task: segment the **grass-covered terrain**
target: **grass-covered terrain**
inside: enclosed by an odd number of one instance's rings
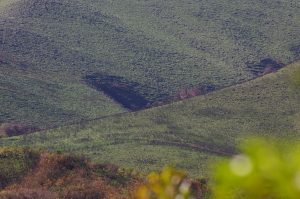
[[[300,62],[296,62],[277,72],[240,85],[234,86],[202,96],[164,106],[90,122],[84,122],[77,125],[63,127],[45,132],[37,133],[24,136],[1,139],[0,146],[14,145],[38,147],[86,155],[96,161],[115,163],[123,167],[135,168],[141,171],[157,170],[166,165],[173,165],[188,170],[193,176],[202,176],[207,174],[207,163],[213,159],[235,154],[237,143],[249,136],[270,136],[274,138],[284,138],[296,140],[300,138],[299,120],[300,114],[300,90],[291,86],[291,78],[295,71],[300,68]]]
[[[112,101],[103,95],[99,95],[97,91],[88,87],[80,82],[60,83],[54,80],[55,76],[36,69],[27,69],[25,70],[13,65],[1,65],[0,74],[0,99],[1,103],[0,118],[0,122],[22,123],[28,125],[39,127],[45,127],[61,125],[71,122],[75,122],[84,119],[94,119],[94,118],[126,111],[118,105],[114,105]]]
[[[0,0],[0,122],[9,122],[26,123],[42,126],[57,125],[82,119],[90,119],[125,111],[117,103],[87,84],[86,77],[91,75],[112,76],[133,84],[133,96],[140,96],[145,101],[154,102],[164,100],[173,96],[180,90],[187,87],[208,85],[218,89],[251,79],[265,70],[260,61],[267,58],[279,63],[287,64],[300,58],[300,16],[299,12],[300,4],[298,0],[275,1],[247,0],[207,0],[203,1],[191,0],[184,1],[178,0],[155,1],[151,0],[103,0],[99,1],[89,0]]]

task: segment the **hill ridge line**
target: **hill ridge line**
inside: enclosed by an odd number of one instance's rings
[[[36,133],[53,130],[70,126],[79,125],[84,125],[84,123],[87,123],[96,121],[100,121],[108,118],[112,118],[128,114],[132,114],[140,112],[154,109],[169,106],[173,104],[185,102],[193,99],[207,96],[211,94],[217,93],[226,89],[228,89],[240,86],[244,84],[264,78],[267,76],[275,74],[294,64],[298,62],[300,62],[300,60],[297,60],[297,61],[290,63],[286,65],[278,71],[261,76],[257,77],[253,79],[249,80],[239,83],[226,87],[201,95],[200,95],[186,99],[175,101],[170,102],[170,103],[159,105],[152,107],[133,111],[129,111],[105,116],[98,117],[93,119],[82,119],[76,122],[73,122],[62,125],[55,126],[47,128],[43,128],[37,131],[31,133]]]

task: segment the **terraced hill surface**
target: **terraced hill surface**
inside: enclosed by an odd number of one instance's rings
[[[271,0],[206,0],[202,1],[194,0],[167,0],[163,1],[145,0],[99,0],[0,0],[0,101],[2,108],[0,112],[0,122],[26,123],[44,127],[109,115],[126,111],[123,107],[135,110],[172,98],[183,89],[193,87],[218,89],[248,80],[281,67],[300,58],[300,12],[299,14],[300,2],[296,0],[275,1]],[[132,96],[141,100],[132,102]],[[108,88],[114,92],[104,92]],[[125,97],[130,99],[123,103]]]
[[[208,162],[213,159],[229,156],[237,152],[235,147],[241,140],[253,135],[268,136],[275,138],[284,138],[296,140],[300,140],[300,127],[298,122],[300,118],[300,90],[291,86],[291,76],[296,70],[300,70],[300,62],[296,62],[275,73],[267,75],[258,79],[185,101],[178,102],[165,106],[89,122],[19,137],[0,139],[0,146],[10,145],[39,147],[73,153],[84,154],[97,161],[111,162],[126,167],[135,168],[142,171],[159,169],[165,165],[171,164],[187,170],[196,177],[206,175]]]

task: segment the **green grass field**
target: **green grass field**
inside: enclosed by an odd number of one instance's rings
[[[270,136],[274,138],[283,138],[295,140],[300,139],[300,127],[298,123],[300,116],[300,90],[291,86],[291,76],[296,69],[300,69],[300,62],[296,62],[277,72],[240,85],[233,86],[216,92],[184,101],[178,102],[165,106],[89,122],[84,122],[77,125],[63,127],[48,131],[24,136],[1,139],[0,146],[6,146],[10,145],[39,147],[66,152],[86,155],[96,161],[105,162],[111,162],[127,168],[134,168],[140,171],[146,172],[159,169],[165,165],[173,165],[187,170],[194,176],[207,176],[207,165],[212,160],[236,153],[236,145],[242,140],[250,136]]]
[[[287,64],[300,58],[300,16],[299,12],[300,4],[298,0],[275,1],[245,0],[207,0],[203,1],[189,0],[185,1],[177,0],[156,1],[152,0],[103,0],[99,1],[89,0],[64,0],[60,1],[50,0],[0,0],[0,101],[1,105],[0,122],[21,122],[46,127],[119,113],[125,110],[103,94],[87,86],[83,80],[86,75],[97,73],[122,77],[138,84],[134,91],[151,101],[160,101],[173,96],[181,89],[197,85],[213,85],[218,89],[245,81],[256,77],[248,68],[259,63],[262,59],[269,58]]]

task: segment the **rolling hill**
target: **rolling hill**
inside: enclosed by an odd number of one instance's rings
[[[152,0],[99,0],[0,0],[0,122],[23,123],[41,127],[55,126],[119,113],[129,110],[137,110],[158,102],[172,99],[180,90],[191,87],[210,88],[207,90],[216,90],[252,79],[269,70],[275,70],[300,58],[300,16],[299,12],[300,4],[298,0],[275,1],[269,0],[233,0],[189,0],[185,1],[177,0],[156,1]]]
[[[291,76],[296,70],[300,70],[300,62],[295,62],[279,71],[245,83],[227,88],[205,95],[159,107],[88,122],[83,122],[76,125],[63,127],[47,131],[18,137],[0,139],[0,146],[30,146],[36,148],[45,148],[52,150],[86,155],[96,161],[109,162],[125,167],[134,168],[141,171],[155,170],[170,164],[187,170],[194,176],[207,176],[207,165],[211,160],[225,157],[237,153],[235,146],[242,140],[250,136],[269,136],[273,138],[282,138],[300,140],[300,127],[298,123],[300,115],[300,90],[291,86]]]

